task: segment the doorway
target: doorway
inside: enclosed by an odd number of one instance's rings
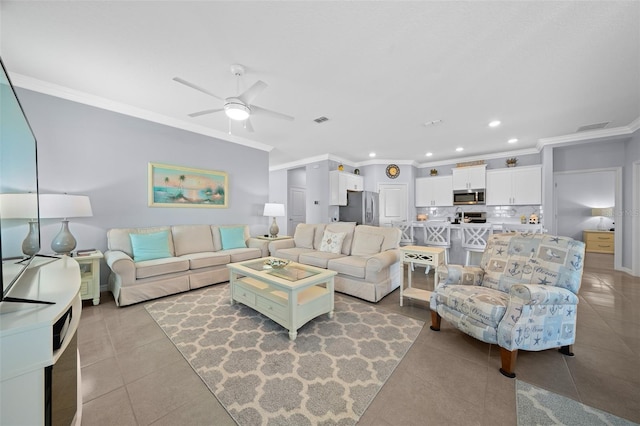
[[[298,224],[306,222],[306,189],[299,187],[289,187],[288,201],[289,207],[288,217],[287,234],[292,236]]]
[[[614,168],[583,170],[554,173],[554,225],[553,234],[567,236],[583,242],[583,230],[599,228],[601,218],[592,216],[592,208],[608,208],[612,207],[614,212],[619,211],[622,204],[622,194],[621,190],[622,168]],[[621,238],[623,225],[621,217],[604,217],[602,221],[606,229],[614,229],[614,237],[615,241],[613,265],[615,269],[621,269]]]
[[[380,210],[379,213],[379,226],[391,226],[392,221],[407,221],[408,189],[407,184],[379,184],[378,186]]]

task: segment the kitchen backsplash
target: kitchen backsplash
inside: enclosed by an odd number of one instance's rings
[[[417,214],[427,214],[430,220],[446,220],[455,217],[456,212],[486,212],[486,217],[488,222],[501,223],[520,223],[520,216],[524,216],[528,219],[531,214],[537,214],[541,222],[542,220],[542,211],[541,206],[537,205],[511,206],[489,206],[474,205],[466,207],[462,206],[450,207],[434,207],[416,208]],[[415,216],[412,220],[416,220]]]

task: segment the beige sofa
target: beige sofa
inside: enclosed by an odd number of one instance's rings
[[[287,259],[304,264],[329,269],[339,273],[335,278],[335,291],[347,294],[372,302],[376,302],[395,289],[399,287],[402,281],[401,255],[399,249],[401,233],[397,228],[369,226],[343,222],[337,222],[328,224],[301,224],[296,227],[293,239],[274,241],[268,244],[271,256]],[[346,234],[338,253],[327,251],[330,237],[342,233]],[[326,234],[325,230],[333,234]]]
[[[268,256],[268,242],[250,237],[248,225],[217,226],[213,225],[178,225],[143,228],[123,228],[111,229],[107,232],[108,248],[105,254],[105,260],[111,271],[109,279],[109,288],[113,294],[117,305],[123,306],[230,280],[227,263],[248,260]],[[157,235],[167,230],[168,238],[168,253],[166,257],[149,260],[134,261],[134,251],[131,234],[137,235],[152,234]],[[236,228],[243,227],[243,236],[246,247],[223,249],[223,242],[221,236],[221,228]]]

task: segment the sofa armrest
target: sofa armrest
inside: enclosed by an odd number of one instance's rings
[[[269,256],[269,241],[251,237],[247,241],[247,246],[250,248],[257,248],[261,250],[261,257],[265,257]]]
[[[281,239],[283,240],[278,240],[269,242],[268,244],[269,252],[271,255],[278,250],[283,249],[290,248],[294,248],[295,246],[295,240],[293,239]]]
[[[577,305],[579,300],[576,294],[566,289],[558,287],[538,284],[515,284],[510,289],[510,297],[520,299],[523,305]]]
[[[439,279],[438,286],[447,284],[448,285],[481,285],[484,277],[484,271],[482,268],[475,266],[467,266],[453,264],[449,265],[441,265],[437,267],[437,271]]]
[[[122,251],[109,250],[104,253],[105,261],[114,274],[120,276],[123,285],[134,284],[136,277],[135,269],[135,264],[132,258]]]
[[[374,255],[367,259],[366,266],[367,271],[375,272],[379,272],[385,268],[389,267],[395,263],[400,262],[401,258],[401,254],[400,250],[396,249],[388,250],[379,253]]]

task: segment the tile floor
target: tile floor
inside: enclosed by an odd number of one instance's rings
[[[146,311],[143,304],[122,308],[116,308],[110,293],[103,293],[100,306],[84,305],[78,335],[82,369],[83,425],[231,425],[235,424]],[[415,343],[359,421],[360,425],[516,425],[515,381],[504,377],[498,371],[500,363],[499,351],[493,346],[480,342],[457,331],[444,321],[440,333],[429,330],[430,320],[426,304],[408,301],[403,308],[399,306],[399,291],[395,290],[377,305],[427,322]],[[577,340],[574,346],[575,357],[564,357],[555,350],[519,353],[516,370],[518,379],[639,423],[640,417],[640,279],[613,270],[612,255],[587,254],[579,304]],[[426,288],[432,287],[432,272],[426,279],[422,268],[415,268],[413,282]]]

